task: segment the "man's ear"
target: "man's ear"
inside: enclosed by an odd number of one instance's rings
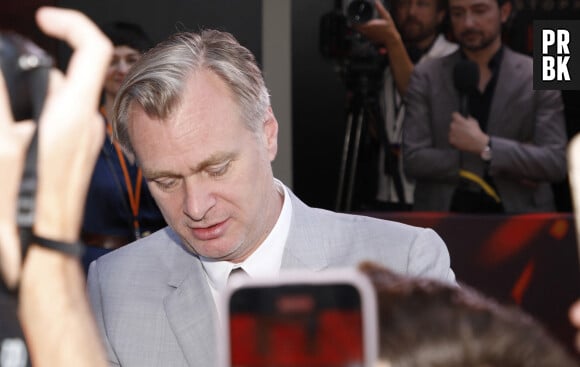
[[[505,1],[505,3],[501,5],[500,9],[501,15],[501,20],[502,24],[505,24],[510,18],[512,10],[512,6],[511,1],[507,0],[509,1]]]
[[[268,107],[266,114],[264,123],[263,127],[266,147],[269,153],[270,162],[274,160],[277,154],[278,144],[277,146],[278,132],[278,123],[274,115],[271,107]]]
[[[437,11],[437,19],[438,29],[441,27],[447,13],[446,10],[442,9]]]

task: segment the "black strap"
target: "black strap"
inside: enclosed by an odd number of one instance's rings
[[[53,240],[37,236],[35,234],[31,234],[29,244],[35,244],[45,248],[60,252],[66,255],[78,258],[82,256],[84,252],[84,245],[79,242],[70,243],[58,241]]]
[[[11,110],[15,121],[31,119],[38,122],[44,103],[48,87],[49,73],[52,66],[52,60],[50,56],[31,41],[15,33],[0,33],[0,40],[2,47],[2,53],[0,57],[0,71],[4,77],[10,101]],[[35,204],[35,197],[37,185],[37,161],[38,129],[36,129],[27,151],[25,165],[19,192],[18,200],[17,223],[21,237],[20,241],[22,245],[22,259],[24,259],[29,242],[34,222]],[[14,294],[18,291],[14,290]]]
[[[380,139],[381,141],[385,156],[384,165],[384,172],[390,174],[392,178],[397,198],[402,205],[407,204],[405,198],[403,184],[401,174],[399,168],[399,156],[393,151],[384,120],[381,115],[378,105],[375,108],[375,114],[381,118],[376,121],[378,122]]]
[[[19,234],[21,243],[22,263],[24,263],[28,250],[32,244],[33,244],[56,251],[75,258],[79,258],[85,253],[85,246],[80,242],[68,243],[52,240],[37,236],[33,232],[31,227],[19,227]],[[8,289],[8,288],[2,279],[0,279],[0,293],[10,294],[13,298],[18,296],[19,284],[13,289]]]
[[[13,114],[16,121],[23,119],[32,119],[38,123],[48,90],[49,76],[52,60],[45,52],[28,40],[23,39],[13,45],[21,48],[17,55],[34,56],[39,61],[33,66],[22,66],[13,59],[12,63],[20,67],[11,71],[18,76],[18,90],[16,84],[8,88],[11,100]],[[25,165],[19,191],[18,200],[17,222],[22,249],[22,259],[24,259],[31,238],[36,206],[38,138],[38,128],[36,128],[30,144],[27,151]],[[19,110],[13,107],[22,103],[23,108]],[[24,96],[15,92],[17,90],[24,91]]]

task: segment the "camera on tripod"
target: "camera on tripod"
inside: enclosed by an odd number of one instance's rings
[[[363,168],[368,169],[369,165],[367,158],[375,156],[375,151],[384,144],[385,137],[383,112],[379,101],[383,87],[384,72],[388,59],[373,42],[357,31],[357,26],[378,17],[378,13],[373,0],[335,0],[334,9],[321,17],[319,45],[322,56],[334,62],[337,70],[347,89],[346,127],[340,166],[336,205],[336,211],[349,211],[354,207],[363,202],[371,190],[359,189],[360,184],[371,180],[365,180],[366,174],[359,175],[358,168],[359,161],[367,161]],[[382,0],[386,9],[389,5]],[[356,190],[358,197],[354,196]]]
[[[382,81],[382,74],[386,65],[386,59],[372,42],[356,31],[355,26],[368,21],[378,16],[373,0],[336,0],[333,10],[323,15],[320,20],[319,48],[322,56],[335,62],[338,72],[345,82],[348,89],[357,90],[362,87],[374,90],[379,89]]]
[[[348,21],[352,23],[364,23],[376,17],[377,13],[373,0],[346,0],[343,5],[343,12],[347,18]]]

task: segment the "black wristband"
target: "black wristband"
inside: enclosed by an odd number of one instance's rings
[[[84,252],[84,248],[83,244],[79,242],[69,243],[58,241],[51,240],[46,238],[40,237],[32,233],[29,239],[29,244],[35,244],[42,247],[57,251],[70,256],[78,258],[82,256]]]
[[[24,262],[31,244],[33,244],[56,251],[68,256],[75,258],[80,258],[84,253],[85,247],[81,242],[69,243],[47,239],[35,235],[30,227],[20,227],[19,232],[22,251],[22,264]],[[12,289],[9,289],[0,276],[0,295],[3,293],[8,294],[14,297],[18,297],[19,285]]]

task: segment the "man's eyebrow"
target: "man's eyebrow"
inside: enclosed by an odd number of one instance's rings
[[[142,168],[143,176],[148,180],[152,180],[157,179],[163,177],[177,177],[180,176],[174,173],[174,172],[162,170],[160,171],[148,170],[144,168]]]
[[[219,152],[213,154],[209,157],[200,163],[192,169],[192,172],[195,173],[203,170],[210,166],[234,159],[236,155],[234,152]]]
[[[196,173],[201,171],[205,169],[210,166],[222,163],[223,162],[234,159],[236,154],[232,152],[222,152],[218,153],[215,153],[191,169],[190,168],[190,173]],[[150,170],[142,168],[144,177],[149,180],[157,179],[162,177],[173,178],[180,177],[183,176],[175,172],[167,170]]]

